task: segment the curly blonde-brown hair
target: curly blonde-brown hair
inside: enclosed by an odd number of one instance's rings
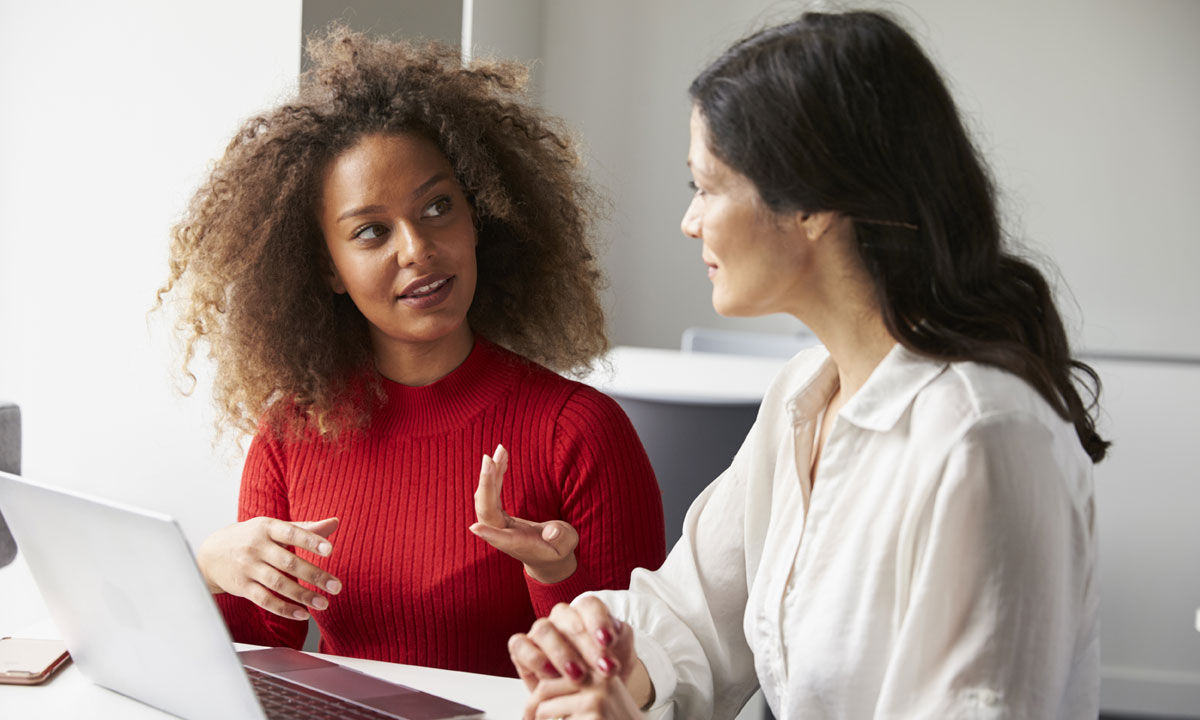
[[[207,343],[216,366],[214,398],[221,421],[251,434],[262,424],[291,436],[312,431],[329,438],[368,421],[372,395],[352,390],[372,358],[367,322],[347,296],[332,293],[327,281],[327,253],[317,218],[321,174],[330,161],[369,133],[412,133],[431,139],[447,157],[476,214],[478,283],[467,321],[475,333],[560,372],[585,368],[608,347],[599,292],[602,280],[591,245],[591,225],[597,201],[581,177],[578,157],[560,124],[522,101],[527,69],[516,63],[481,61],[464,66],[456,49],[436,43],[416,44],[380,39],[336,27],[307,44],[312,67],[301,75],[299,92],[292,100],[243,124],[171,233],[170,273],[157,298],[174,293],[182,306],[179,326],[184,334],[183,368],[188,374],[200,341]]]

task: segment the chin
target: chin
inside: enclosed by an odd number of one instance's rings
[[[712,298],[712,304],[715,311],[720,315],[724,317],[744,317],[748,315],[739,307],[738,303],[732,301],[728,298],[724,297],[718,292],[714,290]]]
[[[714,298],[713,305],[714,309],[720,316],[730,318],[748,318],[759,317],[768,314],[768,312],[758,311],[751,306],[741,305],[733,303],[719,301]]]

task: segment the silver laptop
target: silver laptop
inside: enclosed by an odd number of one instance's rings
[[[0,505],[49,610],[79,670],[97,684],[188,720],[226,720],[319,717],[440,720],[483,717],[482,711],[289,649],[277,648],[237,653],[179,526],[171,517],[49,486],[0,471]]]

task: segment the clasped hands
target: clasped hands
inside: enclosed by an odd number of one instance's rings
[[[610,614],[608,608],[597,598],[589,596],[579,599],[573,606],[562,603],[555,606],[548,617],[537,619],[527,634],[521,633],[510,637],[508,648],[513,663],[530,693],[524,714],[526,720],[569,717],[575,719],[621,719],[642,717],[639,708],[647,707],[653,700],[653,688],[645,667],[635,654],[633,629]]]
[[[329,537],[338,527],[338,518],[328,518],[316,521],[291,522],[265,517],[258,517],[231,525],[210,535],[198,549],[197,562],[211,591],[215,593],[225,592],[248,599],[270,612],[289,619],[307,620],[310,610],[325,610],[329,605],[329,598],[297,582],[303,581],[331,595],[337,595],[343,587],[339,579],[295,554],[289,548],[303,549],[322,557],[328,557],[334,549]],[[575,572],[577,563],[574,551],[579,541],[579,533],[569,524],[560,520],[538,523],[509,516],[500,503],[501,489],[509,458],[507,450],[498,445],[493,457],[484,456],[474,500],[477,520],[469,530],[497,549],[522,562],[527,573],[537,581],[548,584],[562,581]]]

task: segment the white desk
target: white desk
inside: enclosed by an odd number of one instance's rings
[[[653,348],[619,346],[612,349],[605,357],[608,367],[600,363],[583,381],[614,397],[686,405],[758,405],[772,381],[786,363],[784,359],[713,353],[692,353]]]
[[[7,720],[29,719],[50,720],[85,717],[103,720],[157,720],[171,716],[133,700],[92,684],[72,662],[44,685],[31,686],[0,685],[0,718]],[[520,680],[365,660],[328,656],[321,656],[379,677],[413,687],[484,710],[488,719],[507,720],[520,717],[527,694]],[[56,637],[57,633],[45,610],[22,555],[13,564],[0,570],[0,636],[9,635],[25,637]]]

